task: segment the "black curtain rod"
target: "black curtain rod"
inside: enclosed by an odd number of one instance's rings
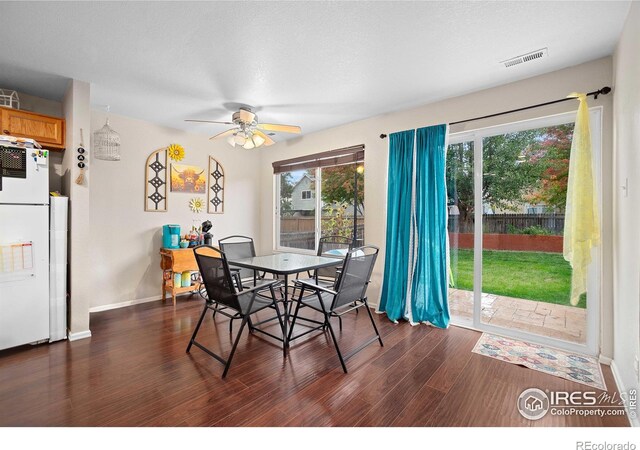
[[[474,121],[508,114],[550,105],[567,101],[575,99],[572,97],[555,100],[516,109],[473,118],[449,123],[449,125],[454,125]],[[605,95],[611,93],[611,87],[606,86],[598,90],[587,93],[586,96],[593,96],[596,100],[599,95]],[[385,134],[381,134],[380,137],[382,140],[388,136]]]

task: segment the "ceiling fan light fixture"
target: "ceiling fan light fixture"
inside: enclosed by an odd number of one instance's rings
[[[246,139],[245,144],[244,142],[243,148],[248,150],[256,147],[252,139],[248,138],[250,139]]]
[[[255,145],[255,147],[258,147],[264,144],[265,143],[265,139],[261,136],[257,134],[253,134],[252,137],[252,139]]]
[[[246,139],[243,134],[239,133],[238,133],[234,135],[234,138],[235,144],[243,146],[245,144],[246,140]]]
[[[211,120],[187,119],[188,122],[194,122],[235,125],[235,127],[219,133],[209,138],[211,140],[225,138],[226,142],[233,147],[237,146],[241,146],[247,149],[257,148],[263,145],[270,146],[276,142],[269,136],[273,136],[277,132],[300,134],[301,130],[300,126],[268,123],[261,123],[251,107],[246,105],[241,105],[238,111],[232,113],[232,122],[215,121]]]

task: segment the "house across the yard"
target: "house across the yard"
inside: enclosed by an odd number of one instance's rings
[[[305,173],[299,181],[294,185],[291,195],[291,209],[294,214],[299,213],[303,214],[315,210],[316,203],[315,198],[315,180],[307,174]]]

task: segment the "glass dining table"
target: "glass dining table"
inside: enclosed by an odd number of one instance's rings
[[[291,277],[303,272],[312,271],[316,269],[342,265],[344,259],[344,255],[328,256],[321,256],[292,253],[276,253],[267,255],[238,259],[232,259],[228,261],[229,265],[273,274],[277,278],[282,279],[284,284],[282,303],[284,308],[284,331],[283,342],[287,345],[286,338],[288,334],[287,328],[289,323],[289,305],[290,301],[289,294],[289,282]]]

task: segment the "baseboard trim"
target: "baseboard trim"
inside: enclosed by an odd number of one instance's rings
[[[605,356],[601,354],[599,357],[599,362],[604,365],[611,366],[612,364],[612,358]]]
[[[90,338],[92,335],[90,330],[84,330],[86,331],[76,332],[75,333],[69,332],[68,335],[68,340],[70,341],[74,341],[83,339]]]
[[[625,386],[621,379],[617,365],[615,361],[616,360],[612,360],[610,364],[615,383],[619,393],[627,393],[628,391]],[[630,411],[628,409],[628,405],[625,405],[625,409],[627,418],[629,422],[632,427],[640,427],[640,421],[637,416],[633,419],[630,415]]]
[[[89,313],[99,312],[131,306],[150,302],[155,301],[162,300],[162,295],[157,295],[159,296],[154,296],[145,298],[137,299],[116,303],[104,305],[93,307],[89,309]],[[176,297],[191,295],[193,294],[189,292],[180,294]],[[171,297],[166,297],[167,300],[171,301]]]
[[[118,309],[124,307],[160,300],[162,296],[155,296],[139,299],[110,304],[93,307],[89,309],[89,312],[92,313],[110,310],[114,309]]]

